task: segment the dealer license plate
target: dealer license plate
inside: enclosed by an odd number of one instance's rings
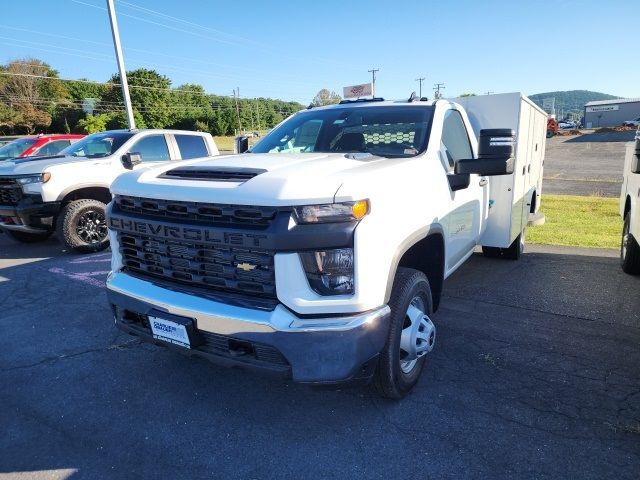
[[[156,317],[149,316],[149,321],[154,338],[183,347],[191,348],[186,326],[172,321]]]

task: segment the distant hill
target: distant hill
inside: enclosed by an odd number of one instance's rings
[[[542,108],[543,98],[555,97],[556,112],[562,111],[567,113],[571,112],[580,113],[584,111],[584,105],[590,101],[597,101],[621,98],[621,97],[603,93],[584,90],[574,90],[570,91],[560,91],[541,93],[529,95],[529,98]]]

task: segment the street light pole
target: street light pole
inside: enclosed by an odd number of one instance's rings
[[[115,51],[119,72],[124,104],[127,116],[128,124],[130,129],[135,129],[135,123],[130,97],[123,56],[121,47],[120,38],[114,4],[113,0],[106,0],[110,21]]]

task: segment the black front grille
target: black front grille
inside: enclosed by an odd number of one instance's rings
[[[176,221],[187,220],[203,222],[209,225],[267,228],[275,218],[278,211],[277,207],[261,207],[205,203],[155,199],[125,196],[116,196],[114,203],[114,211],[130,213]]]
[[[216,291],[223,291],[270,298],[276,298],[274,263],[274,251],[227,246],[218,246],[182,240],[177,241],[126,232],[118,232],[119,247],[126,269],[134,276],[144,276]]]
[[[16,205],[23,197],[23,193],[21,188],[13,178],[0,178],[0,205]]]

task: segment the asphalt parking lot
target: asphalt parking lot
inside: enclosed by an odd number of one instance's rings
[[[558,136],[547,139],[545,155],[543,193],[570,195],[597,195],[607,197],[619,197],[621,188],[626,144],[634,139],[635,132],[591,133],[587,130],[584,135],[572,136]]]
[[[109,266],[109,254],[67,255],[54,239],[38,245],[19,245],[0,234],[0,386],[0,478],[435,478],[638,479],[640,462],[640,279],[622,274],[614,251],[529,246],[521,262],[489,260],[477,254],[446,282],[444,304],[433,320],[438,328],[438,345],[416,390],[402,402],[384,401],[367,389],[316,390],[187,358],[120,333],[113,327],[103,285]]]

